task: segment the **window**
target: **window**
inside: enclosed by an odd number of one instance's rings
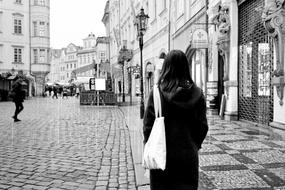
[[[49,31],[50,33],[50,28],[49,23],[47,23],[47,27],[46,36],[49,36],[50,35]]]
[[[14,47],[14,63],[22,63],[22,58],[23,48],[19,47]]]
[[[35,20],[33,23],[33,28],[34,36],[37,36],[37,22]]]
[[[44,0],[34,0],[34,5],[45,6],[46,5],[46,1]]]
[[[69,67],[67,63],[67,65],[67,70]]]
[[[45,36],[45,22],[40,22],[39,25],[39,36]]]
[[[38,63],[38,50],[37,49],[33,49],[34,61],[34,63]]]
[[[39,1],[39,5],[44,6],[45,6],[45,0],[37,0]]]
[[[20,4],[22,4],[22,0],[15,0],[15,3]]]
[[[270,96],[270,68],[271,70],[270,63],[270,52],[269,43],[259,43],[258,46],[258,95],[261,96]]]
[[[46,62],[45,61],[45,49],[40,49],[39,61],[42,63]]]
[[[72,64],[70,64],[70,69],[72,69]]]
[[[105,52],[100,52],[100,60],[105,61],[106,57]]]
[[[69,73],[67,73],[67,78],[69,78]]]
[[[244,84],[242,87],[242,96],[245,97],[252,97],[252,83],[253,79],[252,72],[252,58],[253,42],[249,42],[246,44],[240,45],[239,50],[240,51],[239,53],[240,59],[244,65],[242,68],[242,72],[244,73],[242,76],[242,83]]]
[[[76,68],[76,64],[74,62],[74,68]]]
[[[22,34],[22,19],[20,18],[14,18],[14,34]]]

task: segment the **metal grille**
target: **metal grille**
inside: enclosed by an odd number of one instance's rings
[[[254,122],[261,124],[269,124],[273,119],[273,88],[271,83],[273,68],[273,52],[272,41],[270,40],[261,20],[261,12],[257,10],[264,5],[264,0],[247,0],[239,6],[239,95],[238,102],[239,118]]]

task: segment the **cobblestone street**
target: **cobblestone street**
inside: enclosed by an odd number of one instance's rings
[[[249,128],[240,122],[228,122],[217,119],[209,118],[210,130],[201,150],[200,151],[200,190],[225,189],[244,189],[285,190],[285,142],[272,134],[263,132],[252,127]]]
[[[14,104],[10,102],[0,102],[0,189],[49,189],[53,190],[60,189],[66,190],[79,189],[113,190],[118,189],[130,189],[149,190],[148,181],[144,184],[135,184],[139,181],[135,171],[134,162],[137,168],[140,166],[141,150],[135,150],[140,146],[137,137],[141,134],[134,134],[141,129],[141,121],[139,117],[139,104],[131,107],[125,106],[119,108],[111,107],[79,106],[79,99],[72,97],[68,99],[54,99],[48,98],[35,98],[24,102],[25,109],[19,116],[22,122],[14,123],[11,117],[14,111]],[[223,121],[215,117],[209,117],[210,130],[200,152],[200,185],[199,190],[239,189],[250,190],[248,189],[285,190],[285,141],[272,134],[263,132],[251,126],[246,126],[241,122],[233,122]]]
[[[22,121],[15,124],[11,117],[14,111],[14,104],[10,102],[0,102],[0,189],[53,189],[103,189],[136,189],[135,184],[135,176],[130,146],[129,133],[127,128],[123,120],[122,113],[116,108],[100,108],[85,106],[79,106],[79,99],[73,98],[65,99],[38,98],[25,101],[24,104],[25,109],[20,113],[19,117]]]

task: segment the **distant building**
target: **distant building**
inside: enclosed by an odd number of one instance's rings
[[[72,78],[72,74],[71,74],[73,70],[77,68],[77,59],[78,61],[77,54],[79,49],[80,48],[72,43],[67,46],[65,57],[65,64],[64,62],[65,70],[65,74],[66,76],[64,82],[69,83],[67,82],[71,82]]]
[[[51,69],[50,67],[50,72],[47,76],[47,80],[45,80],[49,83],[59,82],[60,80],[60,59],[62,50],[60,49],[52,49],[51,52],[50,59]]]
[[[74,69],[72,75],[75,81],[79,77],[83,77],[87,78],[96,77],[107,78],[107,73],[110,72],[109,62],[107,58],[108,56],[108,38],[106,37],[97,37],[97,39],[93,33],[89,34],[87,38],[83,39],[83,41],[84,47],[79,50],[78,49],[77,56],[78,64],[78,68]],[[99,64],[99,69],[97,73],[97,67]]]
[[[50,13],[49,0],[40,0],[42,1],[34,0],[29,1],[19,0],[10,0],[8,1],[0,1],[0,73],[10,73],[13,75],[22,74],[28,78],[28,87],[29,95],[32,95],[32,88],[35,95],[42,95],[46,76],[50,70],[50,63],[49,56],[50,46],[49,19]]]

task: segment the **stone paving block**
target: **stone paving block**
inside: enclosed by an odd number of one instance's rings
[[[108,185],[108,181],[97,181],[96,184],[96,186],[107,186]]]
[[[280,178],[285,181],[285,168],[284,167],[282,168],[274,168],[268,170],[273,173]]]
[[[244,136],[236,135],[232,134],[234,135],[230,134],[227,134],[223,135],[213,135],[211,136],[220,141],[230,141],[243,140],[247,140],[248,138]]]
[[[200,160],[199,163],[200,167],[206,166],[227,165],[238,165],[242,164],[231,156],[227,154],[214,154],[212,155],[201,155],[199,156]]]
[[[246,150],[263,149],[270,149],[270,147],[261,143],[262,142],[254,141],[237,141],[239,142],[227,143],[226,142],[226,146],[230,147],[231,149],[240,150]]]
[[[210,144],[204,144],[202,148],[199,152],[201,153],[210,152],[210,153],[213,152],[218,152],[223,150],[218,147],[214,145]]]
[[[14,186],[14,187],[9,188],[8,190],[21,190],[23,188],[19,187]]]
[[[8,185],[0,184],[0,189],[7,189],[12,186]]]
[[[263,151],[243,153],[244,155],[261,164],[276,163],[285,163],[285,154],[277,150],[271,150],[267,151],[261,150]]]
[[[207,176],[213,180],[215,185],[218,189],[228,189],[247,188],[269,188],[271,187],[258,176],[256,174],[249,170],[232,170],[230,171],[213,171],[205,172]]]
[[[144,186],[140,186],[139,185],[138,190],[150,190],[150,186],[149,185],[145,185]]]

